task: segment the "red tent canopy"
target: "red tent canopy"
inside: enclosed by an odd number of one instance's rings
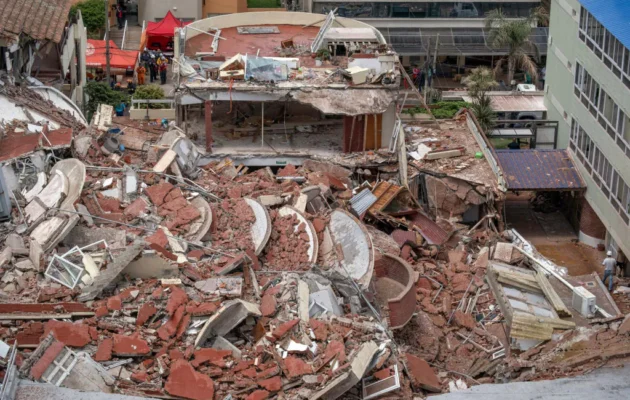
[[[137,63],[139,52],[137,51],[125,50],[120,50],[113,41],[110,41],[110,65],[112,68],[125,69],[135,69],[136,61]],[[86,54],[86,65],[89,67],[105,67],[106,63],[106,42],[102,40],[96,40],[88,39]]]
[[[190,24],[192,22],[183,22],[177,19],[169,10],[164,19],[159,22],[148,22],[146,30],[147,36],[159,36],[174,37],[174,29]]]

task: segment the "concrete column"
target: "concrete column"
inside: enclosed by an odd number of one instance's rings
[[[458,56],[457,59],[458,73],[461,74],[464,72],[463,69],[465,65],[465,56]]]
[[[405,67],[409,67],[411,66],[410,57],[411,56],[402,56],[402,65]]]
[[[212,145],[213,141],[212,134],[212,102],[209,100],[205,100],[205,125],[206,145],[206,149],[210,154],[212,151]]]
[[[586,199],[582,199],[582,205],[579,226],[579,241],[591,247],[596,247],[600,244],[605,244],[606,228]]]

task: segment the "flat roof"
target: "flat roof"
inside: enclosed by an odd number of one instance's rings
[[[238,32],[238,28],[243,26],[221,28],[220,35],[224,40],[218,40],[218,46],[215,53],[215,57],[224,57],[228,59],[237,54],[265,57],[283,57],[281,43],[288,40],[292,40],[295,46],[303,46],[308,49],[320,30],[319,26],[304,27],[300,25],[259,25],[255,27],[270,26],[278,28],[279,33],[254,33],[242,34]],[[189,57],[195,57],[197,52],[212,53],[213,38],[207,35],[201,34],[186,40],[185,54]],[[299,57],[302,64],[315,66],[315,61],[309,54]]]
[[[520,149],[522,150],[496,150],[497,159],[504,172],[508,190],[518,190],[522,191],[529,190],[561,191],[572,190],[586,190],[585,185],[566,150]]]
[[[431,160],[424,158],[416,161],[413,157],[408,157],[408,162],[421,170],[429,171],[441,174],[497,189],[498,183],[497,177],[485,158],[476,158],[476,153],[482,151],[467,123],[465,118],[448,120],[437,120],[440,129],[431,126],[407,122],[403,122],[406,140],[414,150],[421,144],[427,145],[435,150],[445,150],[462,149],[463,153],[458,156]]]
[[[494,111],[499,112],[546,112],[547,108],[544,104],[544,95],[494,95],[490,96]],[[465,95],[461,98],[467,102],[472,102],[472,97]]]

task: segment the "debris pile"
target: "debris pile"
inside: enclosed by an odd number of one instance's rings
[[[110,151],[101,147],[117,133],[93,127],[89,140],[75,141],[75,148],[86,145],[83,158],[67,158],[47,167],[16,172],[24,179],[12,208],[12,221],[3,225],[0,243],[2,341],[7,349],[2,366],[3,374],[85,391],[193,399],[268,399],[406,398],[456,390],[480,383],[543,379],[579,374],[628,356],[628,320],[599,286],[596,276],[569,277],[515,231],[498,231],[502,221],[488,200],[487,214],[466,228],[460,219],[430,215],[405,183],[374,179],[366,165],[349,170],[333,164],[310,160],[297,167],[249,169],[228,159],[205,163],[202,152],[174,126],[145,148]],[[578,309],[570,297],[576,293],[596,301]],[[16,171],[20,164],[5,165]],[[66,365],[60,375],[57,365]]]

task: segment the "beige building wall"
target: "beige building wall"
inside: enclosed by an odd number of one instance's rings
[[[205,0],[205,4],[203,7],[203,18],[224,14],[239,13],[248,11],[247,0]]]
[[[204,18],[203,9],[203,0],[138,0],[138,19],[140,24],[144,21],[156,22],[156,20],[163,18],[169,10],[178,18],[186,20],[198,20]],[[206,0],[207,3],[214,0]]]

